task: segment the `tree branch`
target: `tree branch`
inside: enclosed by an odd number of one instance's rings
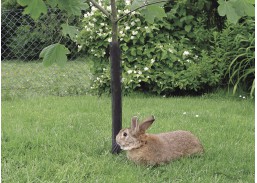
[[[118,19],[117,20],[116,22],[120,21],[120,20],[133,12],[134,12],[147,6],[160,3],[167,2],[167,0],[162,0],[164,1],[155,2],[147,4],[144,5],[137,8],[122,16]]]
[[[89,0],[89,2],[90,2],[104,14],[109,18],[111,17],[111,14],[101,6],[94,0]]]

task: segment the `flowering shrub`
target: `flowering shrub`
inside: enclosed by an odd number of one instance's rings
[[[209,57],[208,52],[201,49],[203,47],[202,42],[208,40],[209,33],[204,33],[204,23],[202,19],[197,19],[192,16],[188,16],[179,22],[181,23],[173,26],[170,21],[174,19],[174,15],[170,12],[177,8],[175,7],[167,13],[167,19],[163,21],[156,19],[154,24],[148,24],[138,12],[133,12],[131,15],[124,18],[119,22],[119,37],[122,54],[122,76],[123,92],[130,92],[136,90],[150,91],[155,93],[168,95],[178,91],[201,91],[217,85],[219,83],[222,73],[219,71],[221,66],[218,61]],[[109,45],[111,41],[111,28],[106,17],[99,11],[96,8],[92,7],[91,11],[84,14],[83,22],[84,26],[78,38],[78,49],[87,53],[94,62],[93,68],[95,76],[91,88],[96,90],[101,93],[110,90],[110,77],[109,54]],[[118,10],[118,16],[120,17],[130,12],[125,5],[121,4],[123,11]],[[202,35],[203,39],[194,39],[197,33]],[[185,23],[194,21],[195,28]],[[193,38],[191,41],[190,36]]]

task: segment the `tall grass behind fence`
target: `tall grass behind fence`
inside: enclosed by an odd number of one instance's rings
[[[15,9],[5,10],[3,9],[1,13],[1,52],[1,60],[8,60],[17,59],[26,61],[37,60],[39,59],[39,54],[43,48],[53,43],[60,42],[68,47],[71,52],[68,59],[74,59],[81,55],[77,50],[77,45],[66,37],[62,36],[61,31],[60,25],[64,23],[68,20],[73,22],[73,25],[78,25],[79,19],[74,17],[67,17],[67,15],[59,10],[55,9],[49,9],[47,14],[42,16],[39,20],[35,21],[29,16],[22,14],[23,9]]]

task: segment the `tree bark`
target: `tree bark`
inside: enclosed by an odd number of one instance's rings
[[[118,154],[121,150],[119,145],[116,142],[116,136],[119,132],[122,127],[122,107],[121,86],[121,50],[118,41],[118,32],[117,15],[117,11],[116,7],[115,0],[111,0],[111,4],[112,14],[111,18],[112,28],[112,42],[110,47],[111,69],[111,84],[112,106],[112,153],[114,154]]]
[[[120,148],[118,144],[116,142],[116,136],[119,132],[122,127],[122,106],[121,87],[121,76],[120,57],[121,53],[120,48],[118,42],[112,42],[111,45],[111,83],[112,103],[112,154],[116,154],[120,152]]]

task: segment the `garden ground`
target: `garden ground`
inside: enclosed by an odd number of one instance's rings
[[[98,97],[89,95],[79,96],[32,96],[28,97],[14,96],[10,87],[10,92],[2,95],[2,128],[1,132],[2,142],[2,182],[113,182],[184,182],[225,182],[254,182],[254,100],[213,94],[196,97],[175,97],[167,98],[138,94],[123,97],[123,127],[129,126],[131,116],[138,115],[141,119],[150,115],[155,115],[156,119],[149,132],[156,133],[181,129],[192,131],[201,141],[205,149],[205,153],[202,157],[186,158],[175,161],[169,164],[155,167],[138,166],[127,160],[124,151],[119,155],[110,154],[111,142],[111,99],[107,96]],[[16,67],[8,72],[8,78],[2,76],[2,83],[9,79],[10,85],[12,81],[10,77],[14,76],[20,68]],[[33,73],[37,79],[38,74],[31,67]],[[2,75],[7,71],[2,70]]]

